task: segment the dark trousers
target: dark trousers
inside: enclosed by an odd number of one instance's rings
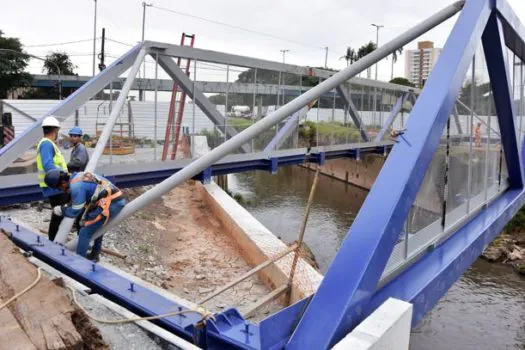
[[[48,198],[51,205],[52,212],[48,232],[48,236],[49,240],[53,241],[58,231],[61,222],[64,216],[56,216],[53,212],[53,208],[56,206],[61,206],[66,205],[69,201],[69,194],[64,192],[64,193],[57,194],[49,197]]]

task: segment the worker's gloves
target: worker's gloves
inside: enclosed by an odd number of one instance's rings
[[[63,216],[63,214],[61,206],[55,206],[53,209],[53,214],[57,216]]]

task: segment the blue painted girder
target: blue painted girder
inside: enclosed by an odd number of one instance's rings
[[[358,154],[371,153],[385,154],[392,146],[393,142],[384,142],[380,144],[364,143],[359,147],[357,143],[350,146],[345,145],[326,147],[325,149],[308,153],[306,149],[302,149],[292,152],[277,153],[269,158],[262,153],[258,154],[261,158],[251,159],[246,155],[239,155],[239,160],[217,162],[209,170],[196,175],[195,179],[202,181],[208,181],[211,176],[223,175],[248,171],[261,170],[276,173],[279,167],[303,164],[308,162],[319,164],[323,159],[356,158]],[[163,164],[161,169],[146,170],[147,164],[136,170],[107,174],[109,179],[113,181],[121,188],[126,188],[156,184],[164,180],[182,169],[189,161],[173,162],[173,166]],[[0,205],[7,205],[44,200],[41,191],[37,183],[18,186],[0,188]]]

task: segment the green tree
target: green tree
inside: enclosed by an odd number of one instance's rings
[[[66,52],[62,52],[56,51],[58,52],[53,52],[47,55],[44,63],[43,72],[49,75],[58,75],[59,73],[57,69],[58,67],[60,70],[60,75],[76,75],[74,70],[78,67],[74,65],[69,56]]]
[[[77,67],[75,66],[66,52],[53,52],[47,55],[45,59],[42,71],[48,75],[59,75],[59,68],[61,77],[67,75],[77,75],[74,71]],[[27,99],[57,99],[59,96],[58,80],[54,87],[42,87],[30,89],[20,98]],[[62,87],[62,96],[63,98],[67,97],[75,91],[75,88],[66,88]]]
[[[0,51],[0,98],[7,98],[9,92],[13,91],[14,89],[30,85],[32,78],[30,74],[24,71],[28,64],[29,57],[23,54],[22,45],[18,38],[7,37],[2,34],[4,34],[0,29],[0,49],[12,50],[16,52],[4,51]]]
[[[415,87],[416,86],[407,79],[403,77],[397,77],[390,80],[390,83],[407,86],[411,87]]]
[[[371,41],[359,48],[357,52],[357,60],[358,60],[364,57],[370,53],[376,50],[376,44]],[[367,70],[367,78],[370,79],[371,77],[371,70],[370,66]]]
[[[401,55],[403,51],[403,48],[401,47],[392,53],[392,57],[391,74],[391,79],[394,79],[394,64],[397,62],[398,58],[398,54]]]
[[[347,66],[351,65],[359,59],[357,53],[353,48],[349,47],[348,46],[345,55],[340,58],[341,59],[345,59],[347,62]]]

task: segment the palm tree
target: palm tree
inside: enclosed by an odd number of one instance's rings
[[[347,62],[347,66],[351,65],[352,64],[358,60],[357,54],[355,50],[353,48],[349,47],[348,46],[346,52],[344,56],[340,57],[340,59],[345,59]]]
[[[401,47],[392,53],[392,59],[391,76],[391,80],[393,79],[394,75],[394,63],[397,62],[398,56],[398,54],[401,55],[403,51],[403,48]]]
[[[374,42],[370,41],[370,42],[360,47],[357,52],[357,59],[360,59],[364,57],[370,53],[376,50],[376,45]],[[370,79],[371,77],[371,68],[367,68],[367,78]]]

